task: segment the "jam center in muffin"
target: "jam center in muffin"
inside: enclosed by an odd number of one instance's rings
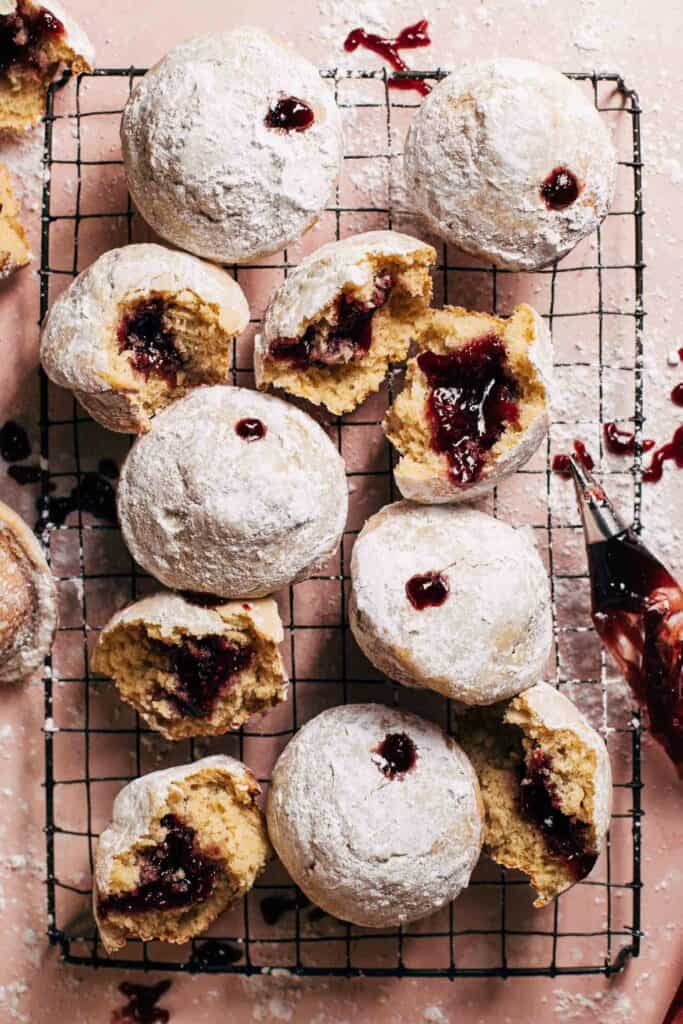
[[[300,132],[305,131],[311,127],[315,120],[314,110],[304,101],[294,96],[286,96],[279,99],[268,111],[265,118],[266,128],[287,132],[295,131]]]
[[[18,66],[29,67],[38,71],[47,70],[48,60],[43,48],[49,41],[59,39],[64,33],[64,27],[60,20],[43,7],[30,7],[26,0],[19,0],[15,12],[0,17],[0,72],[7,72],[10,68]]]
[[[175,335],[169,324],[167,304],[161,296],[138,300],[122,319],[118,330],[119,352],[130,352],[129,360],[134,369],[139,372],[147,379],[152,375],[163,378],[172,387],[176,386],[178,372],[182,369],[183,360],[175,344]]]
[[[417,574],[410,578],[406,584],[406,594],[410,602],[416,610],[423,610],[428,607],[434,607],[441,606],[449,596],[450,590],[448,579],[439,572],[430,572],[423,574]]]
[[[480,477],[487,453],[503,433],[507,424],[517,422],[519,417],[518,389],[516,383],[507,370],[505,345],[496,335],[487,335],[471,341],[455,351],[442,355],[429,351],[422,352],[417,359],[419,368],[426,376],[430,391],[427,401],[427,413],[431,426],[433,449],[448,458],[451,479],[459,485],[471,484]]]
[[[540,830],[547,846],[553,855],[565,863],[575,880],[583,879],[591,870],[598,856],[588,848],[589,837],[587,825],[563,813],[560,808],[558,796],[550,775],[552,764],[551,758],[540,749],[532,751],[521,771],[520,788],[520,806],[523,816]]]
[[[413,740],[404,732],[398,733],[388,733],[373,751],[381,760],[379,767],[383,774],[389,779],[402,778],[415,767],[417,759],[417,749]]]
[[[236,423],[235,430],[239,437],[248,442],[250,442],[262,439],[266,436],[267,428],[263,422],[257,418],[243,418]]]
[[[160,824],[166,831],[164,839],[156,845],[143,850],[140,855],[141,860],[139,882],[134,889],[124,893],[110,895],[99,901],[99,912],[104,915],[113,912],[126,914],[139,912],[172,910],[191,906],[205,901],[215,889],[219,874],[219,867],[217,862],[203,855],[198,845],[195,831],[174,815],[168,814],[162,818]]]
[[[540,190],[547,207],[553,210],[562,210],[574,203],[578,197],[581,187],[575,175],[567,167],[560,166],[553,169],[543,183]]]
[[[163,645],[170,661],[170,670],[176,677],[174,692],[164,695],[169,699],[180,714],[196,718],[210,716],[218,699],[228,688],[238,674],[251,664],[255,652],[250,645],[239,645],[220,636],[207,636],[202,638],[186,637],[180,645]]]
[[[308,366],[328,366],[343,365],[361,359],[368,351],[372,343],[372,321],[375,311],[387,303],[393,286],[391,274],[383,272],[375,276],[372,297],[367,301],[360,301],[342,292],[337,300],[329,321],[315,321],[308,326],[300,338],[277,337],[269,346],[269,357],[274,360],[285,362],[296,368],[302,369]]]

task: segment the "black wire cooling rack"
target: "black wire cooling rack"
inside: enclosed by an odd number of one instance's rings
[[[290,702],[230,737],[170,745],[148,730],[117,699],[110,682],[91,675],[87,659],[98,630],[117,607],[154,587],[129,558],[116,527],[77,507],[59,527],[48,521],[54,497],[77,488],[103,456],[121,461],[129,442],[94,425],[72,398],[41,379],[42,535],[60,590],[61,624],[45,676],[46,851],[49,936],[69,963],[133,968],[253,974],[281,967],[303,975],[456,977],[617,973],[640,948],[641,725],[627,698],[620,702],[588,617],[581,533],[567,486],[550,472],[551,455],[576,435],[588,440],[617,495],[632,504],[635,526],[640,527],[642,398],[643,253],[639,100],[618,74],[571,74],[614,128],[619,150],[618,203],[597,233],[561,262],[535,275],[506,274],[440,247],[434,298],[508,313],[512,298],[529,298],[553,329],[559,395],[547,447],[485,502],[485,509],[531,526],[549,567],[556,643],[551,678],[597,717],[608,736],[615,778],[613,819],[609,842],[591,877],[542,911],[534,911],[525,881],[483,861],[462,898],[427,921],[381,933],[348,926],[311,909],[277,865],[206,936],[180,948],[131,942],[119,957],[104,956],[89,909],[94,845],[120,786],[141,773],[221,750],[245,759],[266,784],[274,757],[301,723],[329,704],[370,699],[399,702],[451,727],[451,704],[437,695],[408,691],[382,680],[361,657],[347,630],[346,601],[350,547],[364,519],[394,497],[390,452],[378,427],[389,393],[343,419],[323,420],[347,460],[352,511],[340,554],[331,571],[289,590],[280,605],[289,632]],[[50,89],[46,109],[40,286],[40,322],[59,290],[103,250],[146,237],[126,192],[118,145],[118,120],[131,85],[144,69],[101,69],[76,81],[64,80]],[[385,184],[396,172],[405,126],[416,104],[404,92],[392,91],[386,72],[328,72],[351,135],[337,199],[322,218],[320,242],[376,226],[421,231],[395,204]],[[602,448],[600,424],[617,417],[632,422],[637,439],[635,456],[613,460]],[[279,280],[298,259],[291,249],[256,266],[231,268],[254,304],[252,292],[265,272]],[[232,382],[251,384],[249,351],[241,343],[233,353]],[[370,166],[371,195],[354,192],[361,169]],[[561,402],[564,383],[573,387],[569,409]],[[419,76],[437,81],[446,73],[438,69]]]

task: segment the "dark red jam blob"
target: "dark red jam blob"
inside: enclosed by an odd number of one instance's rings
[[[532,751],[521,771],[519,795],[522,814],[541,831],[548,848],[554,856],[564,862],[575,880],[583,879],[591,870],[597,858],[597,854],[588,848],[589,830],[587,825],[563,813],[560,808],[558,796],[550,775],[552,763],[551,758],[539,749]]]
[[[294,131],[301,132],[310,128],[315,120],[314,110],[304,101],[294,96],[287,96],[279,99],[268,111],[265,118],[265,125],[270,129],[288,132]]]
[[[594,461],[587,449],[584,443],[579,440],[574,440],[573,445],[575,456],[584,468],[590,471],[594,468]],[[569,478],[571,474],[570,460],[568,454],[558,454],[554,456],[552,464],[552,470],[559,475]]]
[[[424,574],[414,575],[406,584],[406,593],[409,600],[415,609],[422,610],[428,607],[436,607],[444,604],[450,593],[450,588],[448,579],[438,572],[431,572]]]
[[[661,480],[663,473],[663,466],[666,461],[673,461],[677,468],[683,468],[683,426],[679,426],[675,432],[671,440],[653,452],[651,462],[643,471],[643,482],[655,483]]]
[[[254,652],[252,646],[233,643],[220,636],[207,636],[200,638],[187,638],[178,646],[167,646],[171,670],[177,677],[175,688],[169,698],[180,714],[197,718],[210,716],[217,701],[238,674],[253,661]]]
[[[496,335],[487,335],[472,341],[445,356],[427,350],[419,355],[417,361],[430,386],[427,409],[432,431],[432,448],[447,456],[452,480],[461,486],[471,484],[481,475],[487,454],[504,431],[507,424],[516,422],[519,417],[518,391],[516,383],[507,370],[505,345]]]
[[[678,384],[672,389],[671,394],[671,398],[672,402],[678,406],[683,406],[683,382]]]
[[[635,433],[620,429],[615,422],[609,422],[604,424],[603,430],[604,436],[605,446],[610,453],[619,455],[626,454],[632,454],[635,450]],[[654,446],[655,442],[651,439],[641,439],[641,449],[645,452],[651,450]]]
[[[581,187],[575,175],[568,169],[564,167],[556,167],[548,176],[543,183],[540,190],[547,207],[554,210],[562,210],[574,203],[581,191]]]
[[[235,429],[236,433],[244,440],[249,442],[262,439],[266,436],[267,428],[263,422],[256,418],[244,418],[237,422]]]
[[[302,893],[298,892],[294,895],[281,894],[264,897],[260,902],[260,908],[263,919],[268,926],[273,926],[277,924],[285,914],[296,911],[297,908],[302,909],[310,905],[310,901]]]
[[[116,496],[114,488],[108,480],[96,473],[85,473],[69,494],[62,496],[48,495],[44,500],[39,498],[38,507],[41,512],[41,519],[35,528],[42,529],[47,525],[62,526],[71,512],[79,510],[90,513],[96,517],[117,524]]]
[[[228,940],[209,939],[197,947],[192,955],[191,968],[226,967],[236,963],[244,956],[244,947],[239,943]]]
[[[20,465],[12,465],[7,469],[8,476],[15,480],[15,482],[22,486],[34,484],[40,481],[41,477],[41,472],[40,468],[36,466]]]
[[[389,298],[394,283],[389,273],[380,273],[375,278],[372,299],[368,302],[361,302],[344,293],[338,298],[332,321],[327,331],[320,322],[312,322],[300,338],[279,338],[270,343],[269,358],[286,362],[295,367],[342,365],[361,358],[366,354],[372,344],[372,318],[375,311],[385,305]]]
[[[198,846],[195,830],[181,822],[176,816],[170,814],[161,819],[161,825],[166,831],[165,838],[157,845],[141,852],[140,880],[137,887],[127,892],[109,895],[100,900],[99,911],[104,916],[112,912],[128,914],[140,912],[173,910],[192,906],[204,902],[214,891],[219,875],[219,867],[216,861],[204,856]]]
[[[27,431],[19,424],[11,420],[6,422],[0,430],[0,456],[7,462],[14,462],[21,461],[29,457],[31,453],[31,446]]]
[[[107,478],[113,480],[117,479],[119,475],[119,469],[115,461],[109,458],[101,458],[98,464],[98,473]]]
[[[161,1008],[157,1005],[159,1001],[171,987],[171,980],[165,980],[153,985],[143,985],[126,982],[121,983],[118,988],[122,995],[126,997],[127,1001],[126,1005],[120,1009],[114,1011],[111,1018],[111,1024],[168,1024],[170,1017],[170,1011]]]
[[[424,19],[405,28],[394,38],[383,37],[360,28],[356,28],[349,33],[344,43],[344,48],[348,53],[362,47],[379,55],[397,71],[408,71],[408,66],[398,52],[403,49],[413,49],[430,45],[429,22]],[[396,78],[392,77],[388,83],[390,87],[402,89],[415,89],[424,96],[431,91],[430,85],[423,79],[416,77],[406,77]]]
[[[378,767],[386,777],[392,779],[397,778],[401,779],[414,768],[417,760],[417,749],[413,740],[404,732],[398,733],[388,733],[374,751],[384,762]]]
[[[43,48],[46,43],[64,34],[63,23],[49,11],[42,7],[33,7],[24,0],[19,0],[15,11],[11,14],[0,16],[0,72],[6,72],[14,66],[30,67],[40,71],[48,68],[48,60]]]
[[[130,362],[134,369],[142,374],[146,379],[152,375],[163,378],[172,387],[176,386],[178,373],[183,365],[183,360],[175,345],[175,335],[168,323],[167,305],[164,299],[159,297],[142,299],[122,318],[118,332],[119,348],[120,352],[130,352]]]

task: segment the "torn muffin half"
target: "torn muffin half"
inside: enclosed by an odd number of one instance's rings
[[[20,209],[12,187],[11,179],[5,164],[0,164],[0,280],[8,278],[17,270],[27,265],[32,260],[32,254],[19,217]]]
[[[454,307],[428,311],[423,318],[418,355],[408,362],[405,386],[385,417],[384,431],[401,456],[394,473],[403,498],[425,503],[441,503],[475,499],[525,463],[536,451],[548,430],[552,361],[550,333],[538,313],[523,303],[507,319]]]
[[[133,706],[150,726],[170,740],[223,734],[242,725],[250,716],[266,710],[287,699],[287,678],[279,648],[284,633],[275,600],[226,601],[202,595],[192,599],[168,592],[151,596],[128,606],[114,616],[100,634],[93,657],[95,671],[113,678],[122,699]]]
[[[100,423],[116,432],[143,433],[150,429],[152,416],[196,386],[225,383],[229,373],[233,339],[243,331],[249,319],[249,307],[240,286],[223,270],[195,257],[151,243],[127,245],[103,254],[60,295],[51,308],[41,335],[41,360],[48,377],[60,386],[70,388],[83,407]]]
[[[486,815],[484,845],[489,856],[500,865],[525,872],[537,894],[534,905],[540,908],[591,872],[605,840],[610,821],[612,790],[609,757],[604,741],[570,700],[547,683],[539,683],[508,702],[467,712],[457,722],[457,737],[472,761],[478,776]]]
[[[256,337],[254,355],[256,382],[259,388],[277,387],[339,415],[353,410],[370,394],[379,390],[391,364],[403,361],[416,334],[416,322],[430,303],[432,291],[430,271],[437,255],[432,247],[412,237],[392,231],[373,231],[330,243],[308,256],[288,277],[272,297],[264,317],[263,332]]]
[[[110,954],[124,946],[128,937],[181,944],[202,933],[234,901],[249,890],[271,856],[264,817],[256,801],[261,789],[250,770],[239,761],[219,754],[190,764],[148,774],[132,781],[122,789],[114,801],[112,823],[101,833],[96,851],[93,892],[94,915],[105,950]]]
[[[37,124],[44,114],[47,89],[61,69],[66,68],[76,75],[91,71],[94,65],[94,49],[84,32],[58,2],[36,3],[31,0],[0,0],[0,130],[23,130]]]

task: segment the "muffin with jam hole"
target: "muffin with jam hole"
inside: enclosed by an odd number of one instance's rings
[[[256,802],[261,790],[248,767],[231,757],[217,755],[186,765],[147,774],[124,786],[114,801],[112,821],[100,835],[95,857],[93,900],[95,917],[103,945],[110,954],[123,947],[128,937],[181,944],[202,933],[235,900],[246,893],[265,867],[271,853],[264,818]]]
[[[338,416],[354,409],[370,394],[379,389],[391,364],[404,360],[417,334],[417,322],[430,301],[432,289],[429,271],[437,256],[433,248],[412,237],[390,231],[373,231],[327,244],[309,256],[289,275],[272,297],[265,314],[262,334],[256,336],[254,361],[257,385],[261,388],[276,387],[320,405]]]
[[[287,698],[287,679],[279,648],[284,635],[276,603],[271,599],[229,602],[187,598],[179,594],[160,593],[135,602],[116,614],[100,633],[92,662],[96,671],[113,678],[122,699],[133,706],[150,726],[169,739],[221,734],[239,727],[252,715],[265,711]]]
[[[63,67],[78,75],[92,70],[94,63],[94,51],[92,45],[80,27],[63,8],[60,3],[50,0],[46,4],[25,0],[4,0],[0,7],[0,129],[21,131],[38,123],[43,115],[48,87]]]
[[[229,274],[192,256],[150,243],[130,245],[104,253],[61,294],[51,308],[41,335],[41,362],[48,376],[58,385],[71,389],[83,407],[100,423],[116,432],[143,433],[150,429],[152,416],[197,385],[221,383],[228,378],[233,339],[242,332],[249,320],[249,308],[242,290]]]
[[[535,907],[541,907],[591,873],[603,845],[610,821],[612,792],[610,762],[605,742],[571,701],[553,687],[540,682],[507,703],[470,711],[457,720],[457,736],[472,760],[479,779],[485,810],[485,851],[500,865],[525,872],[536,893]]]
[[[436,503],[467,501],[480,496],[527,462],[545,438],[549,423],[552,358],[550,334],[538,313],[523,303],[506,319],[453,307],[428,311],[423,320],[417,356],[409,361],[405,386],[384,419],[385,434],[401,455],[393,474],[403,497],[417,502]]]

